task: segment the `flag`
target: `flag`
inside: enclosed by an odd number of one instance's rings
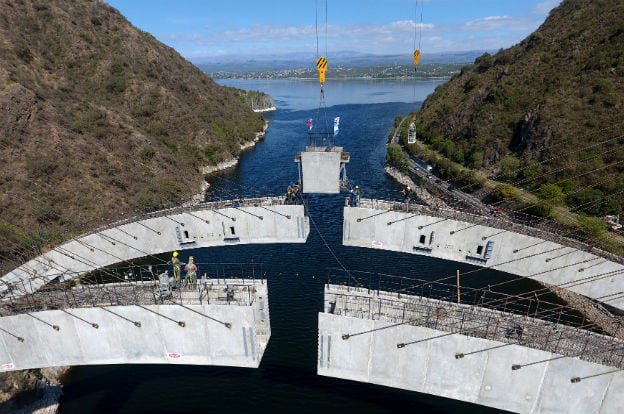
[[[339,131],[339,127],[340,117],[335,117],[334,120],[334,136],[337,136]]]
[[[311,132],[312,126],[312,120],[311,118],[307,120],[306,124]]]

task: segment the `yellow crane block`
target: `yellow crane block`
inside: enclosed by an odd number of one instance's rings
[[[418,65],[419,63],[420,54],[420,50],[416,49],[414,52],[413,57],[414,55],[414,65]]]
[[[317,66],[319,74],[319,80],[321,84],[324,84],[325,80],[325,74],[327,67],[327,59],[322,56],[317,59]]]

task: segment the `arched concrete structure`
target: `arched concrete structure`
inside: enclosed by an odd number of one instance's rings
[[[78,286],[66,291],[38,292],[9,303],[3,302],[0,320],[0,372],[54,366],[116,364],[150,364],[223,365],[245,367],[258,367],[270,336],[267,287],[265,280],[222,280],[209,279],[201,281],[198,288],[174,291],[172,296],[161,297],[158,293],[159,286],[152,283],[136,283]],[[51,306],[59,306],[54,310],[42,310]]]
[[[317,373],[321,375],[371,383],[436,395],[520,413],[621,413],[624,406],[624,372],[616,370],[624,368],[624,345],[622,341],[573,328],[511,314],[415,296],[401,295],[343,286],[328,285],[325,290],[325,309],[319,316],[319,340]],[[507,330],[519,321],[530,327],[521,341],[507,336]],[[512,370],[512,364],[532,364],[516,370]],[[607,375],[583,378],[610,371],[618,371]],[[574,377],[581,378],[580,382],[571,382]],[[456,358],[457,353],[465,354],[463,358]]]
[[[624,291],[624,266],[622,259],[566,238],[515,223],[501,218],[476,216],[452,210],[436,209],[424,206],[410,206],[410,212],[405,212],[403,204],[376,200],[363,199],[357,207],[344,207],[343,245],[383,249],[428,256],[486,267],[562,287],[624,310],[624,297],[612,295]],[[479,273],[468,276],[473,278],[479,277]]]
[[[153,213],[146,216],[128,219],[71,240],[31,260],[3,276],[0,286],[0,298],[9,294],[14,297],[34,291],[57,277],[62,281],[78,277],[93,270],[141,257],[177,250],[238,244],[263,243],[304,243],[309,233],[309,222],[302,205],[283,205],[283,197],[207,203],[185,208],[180,208]]]

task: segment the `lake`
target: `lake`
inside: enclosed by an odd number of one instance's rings
[[[323,304],[323,286],[333,269],[339,267],[425,279],[435,279],[455,274],[457,267],[464,273],[473,267],[422,256],[342,246],[341,241],[343,195],[307,195],[312,230],[306,244],[294,245],[231,246],[180,252],[183,260],[193,254],[196,262],[262,262],[269,289],[269,304],[272,335],[259,369],[219,367],[155,365],[96,366],[74,367],[67,378],[60,410],[62,414],[93,413],[208,413],[212,412],[287,413],[324,413],[341,411],[363,413],[417,412],[422,413],[497,413],[501,411],[422,394],[369,384],[316,376],[317,346],[317,320]],[[417,110],[423,99],[443,81],[416,81],[328,80],[325,90],[325,106],[319,108],[320,98],[319,84],[311,80],[228,80],[219,83],[244,89],[263,91],[273,96],[278,110],[264,115],[270,124],[265,137],[255,148],[243,153],[237,166],[218,174],[211,179],[212,198],[284,195],[289,182],[297,177],[297,167],[293,157],[307,144],[307,118],[321,124],[339,115],[341,119],[337,142],[352,155],[347,171],[350,181],[360,186],[364,197],[400,200],[400,186],[388,177],[383,170],[386,142],[396,116]],[[490,270],[478,272],[478,278],[466,278],[466,285],[481,286],[508,279],[508,275]]]

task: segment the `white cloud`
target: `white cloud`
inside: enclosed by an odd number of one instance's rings
[[[266,42],[272,42],[278,40],[282,41],[287,40],[302,39],[309,38],[314,35],[315,31],[314,27],[310,26],[284,26],[262,25],[253,25],[247,28],[232,30],[227,30],[216,36],[218,40],[229,42],[249,41]]]
[[[507,27],[512,20],[512,18],[508,16],[488,16],[486,17],[466,22],[464,25],[465,28],[469,30],[477,30],[482,31],[497,30],[503,27]]]
[[[548,16],[549,12],[554,8],[558,6],[561,2],[561,0],[546,0],[542,2],[537,4],[533,10],[533,14],[535,14],[539,16]]]
[[[462,23],[436,25],[429,23],[418,23],[411,20],[399,20],[381,24],[368,24],[328,25],[326,38],[325,31],[319,32],[319,46],[324,49],[327,45],[329,53],[339,51],[350,51],[377,54],[410,54],[416,41],[424,53],[447,51],[456,51],[482,49],[496,49],[512,46],[537,27],[539,23],[535,18],[514,18],[504,15],[494,15]],[[204,33],[199,34],[170,36],[168,43],[177,48],[185,55],[196,55],[217,56],[225,53],[242,55],[247,54],[253,55],[278,53],[309,52],[314,53],[317,47],[316,31],[313,25],[303,26],[256,24],[241,28],[219,31],[207,26]]]
[[[178,45],[193,44],[193,49],[215,49],[209,53],[216,55],[224,48],[240,52],[261,53],[269,51],[273,51],[277,48],[286,52],[290,50],[302,51],[302,45],[308,45],[314,48],[316,43],[316,31],[314,26],[287,26],[265,25],[256,24],[248,27],[217,32],[207,28],[206,34],[174,34],[169,36],[169,42]],[[399,53],[411,50],[415,32],[425,34],[435,31],[435,24],[417,23],[409,20],[376,24],[329,25],[327,29],[328,43],[331,50],[349,50],[372,53]],[[325,44],[324,31],[319,36],[319,43]]]

